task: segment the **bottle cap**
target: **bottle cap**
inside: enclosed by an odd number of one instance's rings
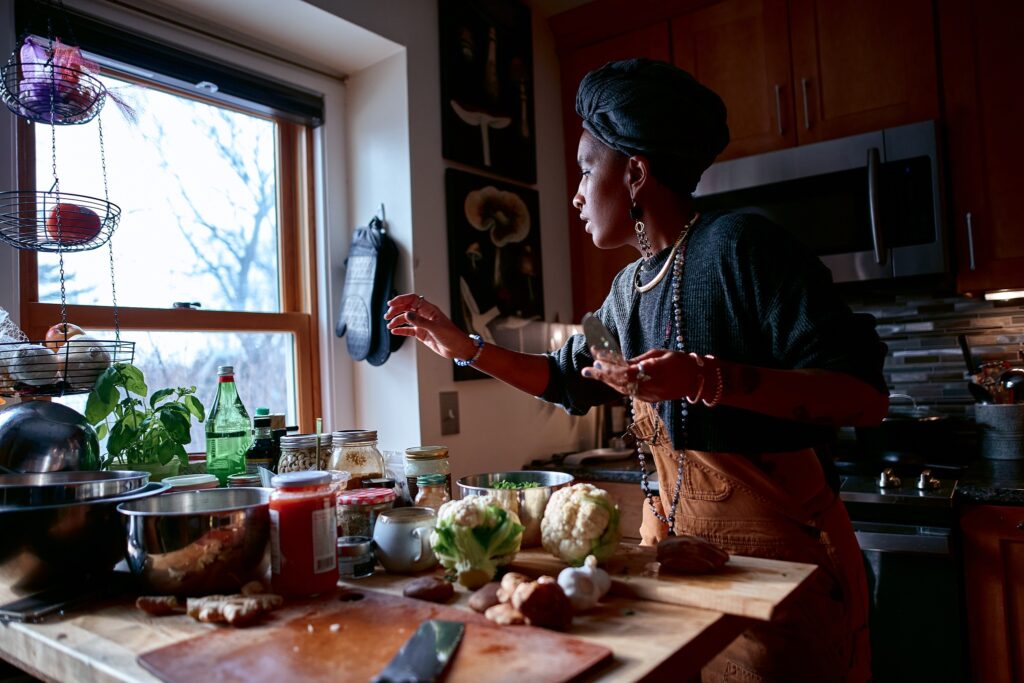
[[[337,497],[337,503],[340,505],[367,505],[385,503],[394,501],[396,497],[394,490],[382,488],[365,488],[361,489],[340,492]]]
[[[257,407],[255,413],[256,416],[270,416],[269,408],[261,407]]]
[[[331,476],[329,472],[318,470],[310,470],[308,471],[291,472],[275,475],[271,480],[271,485],[276,488],[282,488],[303,487],[323,485],[331,483]]]
[[[377,434],[376,430],[340,430],[333,432],[333,437],[334,443],[352,443],[377,442]]]
[[[411,460],[427,460],[440,459],[448,456],[448,450],[447,446],[433,445],[425,446],[410,447],[405,449],[406,457]]]
[[[234,374],[233,367],[234,366],[227,365],[223,366],[218,366],[218,375],[221,376],[232,375]]]

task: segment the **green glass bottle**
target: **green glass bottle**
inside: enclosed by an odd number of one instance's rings
[[[228,475],[246,472],[246,453],[252,441],[252,430],[249,416],[238,394],[234,379],[233,366],[219,366],[218,371],[218,389],[206,423],[207,472],[216,475],[221,486],[226,486]]]

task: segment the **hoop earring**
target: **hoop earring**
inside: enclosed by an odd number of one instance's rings
[[[641,220],[642,212],[634,200],[629,210],[630,218],[635,221],[634,226],[634,230],[643,256],[646,260],[650,260],[653,256],[653,251],[646,233],[645,223]]]

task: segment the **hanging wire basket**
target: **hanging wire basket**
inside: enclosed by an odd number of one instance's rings
[[[13,55],[2,69],[0,84],[0,96],[11,111],[34,122],[57,125],[83,124],[92,120],[102,108],[106,98],[106,88],[96,77],[80,69],[55,65],[51,61],[44,64],[23,63]]]
[[[0,343],[0,396],[9,397],[48,396],[60,396],[87,392],[91,390],[97,377],[113,363],[132,363],[134,356],[134,342],[115,340],[81,339],[73,337],[57,347],[58,342],[18,342]]]
[[[51,191],[0,191],[0,240],[20,249],[48,252],[60,252],[87,251],[103,245],[108,241],[118,224],[121,214],[120,207],[106,200],[83,195]]]

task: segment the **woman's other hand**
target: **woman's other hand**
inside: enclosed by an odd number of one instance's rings
[[[388,302],[389,308],[384,317],[388,322],[387,327],[391,334],[414,337],[440,356],[448,359],[459,358],[467,359],[473,357],[477,348],[465,331],[456,326],[439,308],[415,293],[409,293],[395,297]]]
[[[595,347],[591,349],[595,359],[594,366],[583,369],[582,374],[586,377],[601,381],[622,394],[633,396],[647,402],[656,402],[664,400],[673,400],[698,394],[700,379],[700,369],[693,357],[686,353],[666,350],[652,350],[628,360]]]

